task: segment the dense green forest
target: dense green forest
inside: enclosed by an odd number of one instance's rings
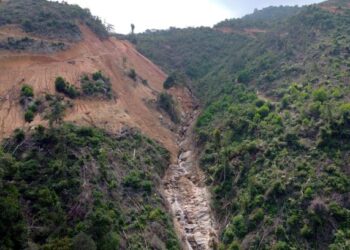
[[[349,57],[350,51],[350,12],[346,1],[331,1],[323,5],[316,5],[307,7],[269,8],[240,19],[226,20],[213,28],[170,29],[165,31],[146,32],[136,36],[136,45],[139,50],[170,73],[176,71],[184,72],[187,77],[186,83],[202,102],[203,111],[196,124],[197,143],[201,151],[201,166],[208,175],[208,182],[213,194],[215,212],[223,225],[221,235],[221,249],[348,249],[350,245],[350,204],[349,200],[350,182],[349,176],[350,136],[350,61]],[[266,31],[254,35],[242,32],[219,32],[221,27],[228,27],[233,29],[258,28]],[[337,12],[331,11],[323,6],[336,6]]]
[[[39,126],[29,135],[18,129],[12,138],[5,140],[0,150],[0,249],[69,249],[175,249],[179,247],[170,219],[167,214],[158,190],[159,181],[169,163],[169,153],[157,144],[135,131],[127,130],[121,135],[112,135],[98,129],[77,126],[69,124],[62,124],[47,129]]]
[[[81,40],[81,33],[78,25],[78,21],[90,27],[99,37],[104,38],[108,37],[108,33],[105,26],[99,18],[92,15],[88,9],[83,9],[77,5],[69,5],[66,3],[52,2],[44,0],[11,0],[0,4],[0,26],[8,24],[13,24],[20,25],[25,32],[32,33],[50,38],[59,38],[73,40]]]

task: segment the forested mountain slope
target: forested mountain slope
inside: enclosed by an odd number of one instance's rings
[[[214,29],[207,28],[189,29],[172,29],[164,31],[147,32],[136,36],[137,48],[168,72],[181,71],[187,76],[187,83],[202,102],[203,111],[196,124],[198,145],[201,149],[201,166],[208,175],[207,183],[211,185],[217,215],[222,223],[221,249],[349,249],[350,231],[350,181],[349,177],[350,135],[350,88],[349,84],[350,68],[350,32],[349,28],[350,18],[348,1],[330,1],[324,3],[292,10],[290,15],[274,15],[275,8],[255,13],[257,20],[262,13],[271,11],[272,19],[264,22],[264,32],[252,32],[243,29],[239,32],[218,29],[218,27],[234,27],[237,23],[242,27],[246,24],[250,29],[259,27],[250,26],[255,14],[247,18],[223,22]]]
[[[160,178],[168,167],[170,156],[169,152],[135,131],[127,131],[122,135],[109,134],[99,129],[64,124],[47,129],[39,125],[30,135],[17,130],[14,136],[5,141],[4,147],[0,151],[0,206],[1,210],[0,221],[0,249],[50,249],[178,249],[179,247],[175,233],[158,189]]]
[[[180,119],[187,108],[182,109],[182,99],[188,107],[191,102],[191,95],[183,88],[171,89],[174,99],[162,88],[166,74],[136,50],[132,44],[109,36],[107,27],[97,18],[78,6],[43,0],[13,0],[0,2],[0,96],[0,249],[53,249],[180,249],[180,244],[162,190],[162,179],[169,165],[176,159],[178,152],[176,141],[177,126],[171,119]]]

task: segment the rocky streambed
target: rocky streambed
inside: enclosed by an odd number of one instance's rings
[[[184,249],[196,249],[200,250],[215,249],[217,244],[217,228],[210,205],[210,195],[205,184],[205,176],[199,167],[194,143],[192,130],[194,122],[197,116],[197,110],[186,116],[186,121],[182,126],[178,141],[180,152],[178,159],[169,168],[163,180],[164,183],[165,195],[170,206],[171,211],[174,217],[174,223]]]

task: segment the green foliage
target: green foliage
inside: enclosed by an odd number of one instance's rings
[[[30,97],[34,97],[34,92],[32,87],[28,85],[23,85],[21,89],[21,97],[30,98]]]
[[[348,229],[344,231],[342,230],[337,231],[335,235],[334,244],[333,242],[330,246],[330,250],[345,250],[349,248],[350,246],[350,230]]]
[[[34,114],[33,111],[29,110],[28,109],[25,113],[25,116],[24,117],[26,122],[30,123],[32,122],[34,118]]]
[[[233,216],[232,221],[233,231],[236,237],[237,236],[239,238],[243,237],[247,231],[247,228],[246,223],[243,216],[241,215],[239,215],[234,217]]]
[[[35,101],[34,98],[34,92],[32,87],[28,85],[23,85],[21,89],[20,100],[20,102],[25,111],[24,116],[24,118],[27,123],[31,123],[34,119],[36,114],[38,111],[38,107],[39,101]]]
[[[135,132],[130,131],[122,136],[112,135],[96,128],[80,127],[69,124],[64,124],[50,129],[39,127],[25,137],[8,139],[5,149],[0,148],[0,206],[1,210],[0,221],[0,245],[6,249],[26,249],[28,241],[40,249],[118,249],[123,248],[136,249],[145,244],[152,246],[152,238],[146,237],[148,233],[156,236],[163,245],[170,245],[169,249],[179,249],[179,245],[159,193],[155,187],[168,166],[169,153],[154,142]],[[131,180],[126,182],[138,187],[131,189],[118,180]],[[129,204],[140,204],[133,207]],[[19,144],[24,139],[26,143]],[[135,177],[141,180],[134,181]]]
[[[125,177],[123,183],[126,187],[130,187],[136,189],[144,190],[150,192],[152,189],[152,182],[148,179],[150,178],[146,178],[145,174],[139,171],[132,171],[126,176]]]
[[[246,236],[272,227],[269,221],[278,219],[284,230],[273,230],[266,239],[265,244],[271,249],[288,249],[299,244],[301,238],[306,239],[310,245],[316,245],[315,239],[316,235],[327,235],[327,241],[330,245],[332,232],[327,230],[332,227],[326,222],[333,219],[347,221],[343,206],[335,205],[329,206],[333,214],[323,211],[329,211],[326,204],[315,199],[320,193],[329,198],[328,193],[337,192],[340,196],[350,185],[349,181],[344,182],[343,176],[342,163],[345,159],[343,153],[348,151],[348,143],[343,142],[342,147],[338,147],[338,153],[328,149],[324,151],[317,146],[320,134],[311,130],[322,131],[321,125],[317,125],[311,120],[312,125],[295,125],[302,124],[308,104],[318,103],[319,113],[317,117],[311,119],[320,119],[334,130],[326,140],[343,131],[342,127],[345,123],[343,114],[347,112],[346,104],[342,105],[342,100],[328,97],[321,103],[319,99],[301,97],[299,91],[305,91],[305,96],[312,96],[313,88],[304,89],[299,86],[295,96],[289,102],[290,107],[286,107],[276,101],[272,104],[260,99],[247,88],[240,85],[234,85],[215,102],[211,103],[202,113],[198,119],[196,126],[196,130],[202,146],[201,166],[209,176],[209,183],[213,188],[214,204],[218,209],[224,205],[230,207],[235,214],[239,214],[232,219],[221,236],[227,248],[236,241],[246,240]],[[331,116],[325,107],[331,104],[339,108],[335,108]],[[326,158],[333,163],[337,162],[337,166],[327,166],[324,162]],[[293,107],[293,119],[289,116],[291,107]],[[311,151],[304,149],[311,146],[316,147]],[[273,243],[276,236],[281,240],[277,243]],[[305,143],[305,137],[311,145]],[[323,177],[317,177],[316,171]],[[320,228],[325,231],[314,230]],[[250,247],[255,244],[250,242]],[[284,241],[288,237],[289,241]]]
[[[49,121],[50,128],[51,127],[55,124],[59,124],[63,122],[63,120],[65,113],[66,109],[69,107],[69,103],[65,102],[63,98],[54,96],[52,97],[50,96],[49,104],[49,108],[48,112],[45,116],[44,118]]]
[[[52,38],[75,40],[81,40],[81,32],[77,23],[80,22],[91,28],[99,37],[104,38],[108,37],[108,33],[102,22],[99,18],[93,16],[88,9],[83,9],[77,5],[67,5],[69,4],[42,0],[18,0],[14,1],[8,1],[2,4],[0,8],[0,26],[8,24],[16,24],[21,26],[24,31]]]
[[[135,70],[136,69],[130,69],[128,73],[128,75],[132,80],[136,81],[137,79],[137,74]]]
[[[170,94],[163,92],[164,93],[160,93],[157,100],[158,107],[165,111],[169,116],[174,123],[178,123],[180,120],[176,106],[175,102]]]
[[[90,80],[89,76],[86,75],[81,78],[81,87],[84,95],[89,96],[100,96],[110,98],[108,99],[112,98],[112,91],[110,81],[108,77],[104,76],[102,72],[98,71],[92,74],[92,80]]]
[[[166,80],[165,80],[163,85],[164,89],[169,89],[173,87],[174,85],[175,87],[176,81],[176,80],[174,76],[175,75],[169,75]]]
[[[1,179],[0,204],[1,213],[0,214],[0,244],[3,249],[21,249],[25,248],[26,244],[27,227],[25,222],[21,211],[21,207],[19,197],[19,191],[16,186],[6,181],[6,176],[0,175]],[[0,152],[1,173],[7,175],[6,170],[8,171],[10,170],[5,168],[11,168],[13,163],[14,164],[11,158],[5,156]]]
[[[327,93],[325,89],[323,88],[321,88],[316,90],[312,93],[314,100],[314,101],[325,102],[327,99]]]
[[[270,7],[239,19],[226,20],[212,28],[171,29],[163,31],[148,31],[137,35],[137,48],[168,72],[180,71],[184,73],[194,94],[201,102],[203,109],[196,123],[196,133],[201,154],[200,165],[208,176],[207,182],[213,192],[213,201],[218,217],[224,221],[236,214],[244,226],[241,234],[237,232],[237,222],[232,220],[224,228],[221,238],[223,242],[222,249],[237,248],[241,244],[248,249],[326,249],[335,244],[333,249],[340,248],[347,242],[346,232],[349,228],[347,193],[350,187],[349,174],[347,165],[350,147],[350,89],[348,81],[350,68],[349,57],[350,30],[349,26],[350,14],[346,0],[324,2],[323,9],[316,5],[305,7]],[[276,230],[276,224],[282,225],[280,229]],[[332,204],[335,196],[338,203]],[[336,235],[337,230],[343,232]],[[340,243],[335,243],[336,237]]]
[[[77,89],[74,85],[72,85],[63,78],[61,77],[57,77],[55,81],[55,88],[57,92],[62,93],[69,97],[69,98],[74,99],[80,95],[79,91]]]
[[[25,134],[23,130],[21,129],[16,129],[14,132],[14,137],[16,142],[18,143],[22,142],[25,138]]]

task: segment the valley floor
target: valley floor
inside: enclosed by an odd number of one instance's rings
[[[205,184],[205,174],[199,169],[195,148],[193,144],[192,125],[196,119],[198,110],[187,116],[187,122],[181,129],[178,142],[181,153],[175,163],[169,167],[168,171],[164,178],[165,195],[170,205],[171,211],[174,217],[174,223],[184,249],[198,249],[203,250],[210,249],[214,249],[217,243],[217,227],[210,206],[210,195]]]

